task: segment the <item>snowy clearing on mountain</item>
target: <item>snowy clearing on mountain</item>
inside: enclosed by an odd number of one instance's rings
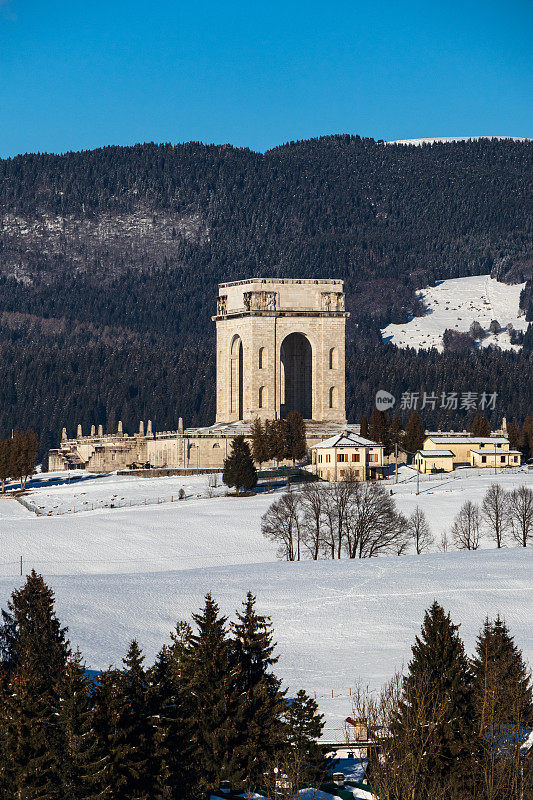
[[[442,337],[445,329],[452,329],[458,332],[468,332],[471,324],[478,321],[485,334],[478,345],[482,347],[495,346],[503,350],[513,349],[520,350],[519,346],[511,343],[506,326],[511,324],[516,331],[526,331],[527,325],[524,314],[519,311],[520,294],[525,284],[508,285],[493,279],[488,275],[484,275],[439,281],[436,285],[416,292],[426,307],[425,316],[411,318],[408,323],[390,324],[381,331],[383,339],[402,348],[411,347],[417,350],[435,348],[442,352]],[[490,332],[489,327],[495,319],[503,330],[496,334]]]

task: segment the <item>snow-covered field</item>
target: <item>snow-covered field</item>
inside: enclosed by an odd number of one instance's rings
[[[481,341],[480,346],[485,347],[493,345],[503,349],[519,349],[518,345],[511,345],[508,332],[504,330],[498,334],[491,334],[488,329],[492,320],[498,320],[503,330],[510,322],[516,330],[524,331],[528,328],[524,315],[519,315],[519,302],[520,294],[525,284],[520,284],[509,286],[486,275],[440,281],[436,286],[427,288],[417,293],[426,305],[427,311],[423,317],[412,318],[408,323],[398,324],[391,324],[382,330],[382,338],[400,347],[412,347],[416,349],[427,349],[435,347],[442,352],[442,336],[447,327],[460,332],[468,332],[472,322],[478,321],[485,332],[485,337]]]
[[[407,660],[425,609],[435,598],[451,611],[470,650],[484,615],[503,614],[528,658],[533,661],[533,548],[484,549],[473,553],[450,552],[359,561],[277,562],[275,547],[260,535],[260,518],[276,495],[265,494],[249,498],[208,497],[207,477],[179,478],[98,477],[83,475],[80,482],[50,486],[48,480],[58,476],[43,475],[27,497],[38,506],[65,510],[61,516],[36,516],[12,499],[0,501],[0,607],[4,607],[13,588],[21,583],[19,572],[21,554],[25,573],[34,566],[55,589],[60,619],[69,626],[71,641],[81,646],[90,667],[99,668],[120,661],[131,637],[139,640],[151,661],[177,621],[201,607],[205,593],[211,590],[225,613],[232,614],[250,588],[257,596],[260,611],[272,615],[280,658],[279,671],[292,692],[301,686],[316,695],[332,729],[342,727],[342,720],[351,710],[350,691],[358,682],[375,689]],[[424,509],[437,540],[467,498],[479,502],[494,479],[506,489],[525,483],[533,486],[533,473],[526,470],[493,474],[489,471],[459,470],[449,476],[421,476],[419,496],[411,469],[401,468],[400,483],[391,485],[399,509],[408,515],[417,503]],[[131,498],[132,506],[77,512],[80,499]],[[162,504],[134,505],[144,497],[167,498]],[[182,485],[186,488],[188,500],[169,502]]]

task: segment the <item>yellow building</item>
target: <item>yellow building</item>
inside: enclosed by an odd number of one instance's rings
[[[510,444],[508,438],[499,435],[486,437],[476,437],[463,434],[459,435],[444,432],[442,433],[431,433],[424,440],[422,452],[429,451],[451,451],[454,457],[453,462],[453,467],[462,466],[472,466],[471,454],[473,450],[478,451],[489,451],[496,450],[499,455],[509,451]],[[479,465],[485,467],[485,461]]]
[[[414,461],[416,468],[421,472],[425,473],[440,470],[448,472],[459,466],[471,466],[480,468],[520,466],[521,460],[520,450],[510,450],[510,443],[508,437],[498,434],[486,437],[470,436],[466,433],[440,432],[427,433],[422,449],[416,453]]]
[[[520,466],[521,460],[521,453],[517,450],[490,449],[486,447],[482,449],[471,449],[471,466],[480,468]]]
[[[384,446],[346,430],[327,439],[311,447],[313,473],[323,480],[330,481],[345,480],[352,476],[357,480],[371,480],[383,477],[383,462]]]
[[[427,473],[437,471],[451,472],[454,468],[454,461],[455,457],[452,450],[441,450],[437,449],[433,450],[419,450],[415,455],[414,461],[416,469],[422,473]]]

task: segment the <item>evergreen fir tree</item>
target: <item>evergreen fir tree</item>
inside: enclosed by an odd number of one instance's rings
[[[400,445],[402,441],[403,435],[403,428],[399,417],[395,415],[390,425],[387,438],[388,438],[388,444],[391,452],[394,452],[395,445]]]
[[[446,787],[457,798],[470,798],[475,742],[473,711],[472,677],[468,660],[456,626],[438,603],[434,602],[425,615],[421,631],[412,648],[413,658],[409,664],[393,734],[404,737],[409,741],[410,759],[418,764],[415,779],[417,792],[414,796],[431,797],[432,787]]]
[[[251,453],[249,445],[241,434],[240,435],[233,438],[232,443],[232,451],[228,457],[224,461],[223,476],[223,480],[226,485],[230,487],[235,487],[237,495],[242,487],[247,491],[251,491],[257,483],[257,473]]]
[[[511,421],[507,423],[507,435],[509,439],[510,447],[512,449],[517,449],[519,441],[520,436],[520,432],[516,425]]]
[[[488,725],[530,725],[533,721],[533,697],[529,671],[518,648],[505,623],[498,615],[494,621],[486,620],[476,642],[476,653],[472,660],[473,682],[476,718],[481,735]]]
[[[229,780],[234,785],[242,785],[244,775],[238,756],[239,735],[238,722],[242,705],[242,697],[239,687],[240,676],[233,645],[227,634],[226,624],[227,618],[219,615],[219,608],[211,596],[207,594],[205,605],[202,612],[192,615],[198,631],[191,635],[189,645],[183,655],[182,675],[187,693],[191,700],[190,720],[192,759],[197,777],[194,796],[199,797],[216,788],[221,780]]]
[[[0,629],[0,652],[2,666],[8,676],[30,652],[35,660],[36,668],[40,670],[43,676],[49,679],[50,685],[56,684],[64,673],[68,654],[68,643],[66,639],[67,628],[62,628],[54,610],[54,593],[33,569],[22,589],[14,590],[8,604],[8,611],[2,610],[2,625]]]
[[[158,655],[155,663],[148,672],[149,684],[148,696],[149,718],[152,729],[154,746],[151,756],[151,771],[154,776],[153,800],[170,800],[175,797],[185,797],[185,794],[178,795],[172,790],[178,781],[182,790],[184,776],[181,767],[183,755],[180,733],[184,721],[181,717],[177,695],[178,691],[173,680],[173,674],[169,654],[169,648],[165,645]]]
[[[388,442],[387,437],[389,426],[389,420],[386,412],[379,410],[375,406],[371,414],[368,426],[368,435],[371,440],[385,445],[387,449]]]
[[[269,456],[277,462],[284,460],[288,457],[287,450],[287,434],[286,429],[287,425],[286,420],[280,418],[271,422],[269,430]]]
[[[122,769],[125,780],[122,795],[124,799],[152,800],[153,776],[150,769],[153,746],[149,718],[147,696],[148,689],[146,675],[143,666],[144,656],[135,638],[131,643],[123,662],[124,667],[120,675],[120,685],[125,703],[121,723],[121,735],[129,749],[129,758],[122,763]]]
[[[155,799],[168,797],[172,800],[190,800],[195,798],[195,782],[197,778],[196,766],[194,762],[194,751],[191,744],[192,734],[191,718],[192,714],[192,698],[189,693],[183,675],[185,658],[192,632],[188,623],[178,622],[175,630],[171,635],[171,644],[162,648],[153,667],[149,670],[149,702],[155,741],[154,751],[159,765],[155,770],[157,780],[154,795]]]
[[[3,724],[2,760],[4,765],[5,798],[27,798],[31,800],[62,800],[62,742],[58,723],[59,699],[55,686],[51,687],[47,679],[38,670],[37,661],[28,654],[27,659],[21,660],[11,675],[6,691]]]
[[[282,737],[281,716],[285,706],[284,694],[281,690],[281,682],[270,670],[279,661],[274,655],[275,645],[272,639],[272,627],[269,617],[258,615],[255,609],[255,598],[249,591],[241,613],[237,612],[237,622],[231,625],[237,662],[239,666],[238,686],[242,697],[238,722],[240,742],[239,749],[239,761],[243,770],[243,789],[259,788],[261,778],[281,744]]]
[[[533,417],[527,416],[524,421],[521,431],[518,446],[526,460],[533,457]]]
[[[264,426],[259,418],[255,418],[251,427],[252,449],[252,455],[255,462],[259,464],[259,466],[266,461],[268,461],[268,445],[266,439],[266,434]]]
[[[58,721],[61,733],[62,746],[61,777],[63,796],[72,800],[104,800],[110,797],[106,784],[107,759],[99,753],[97,738],[92,726],[93,712],[91,698],[91,681],[87,676],[80,651],[78,649],[69,659],[61,688],[61,697]]]
[[[106,759],[106,783],[114,800],[145,800],[149,797],[143,775],[147,762],[144,733],[140,728],[138,709],[131,705],[123,689],[124,677],[122,673],[114,668],[101,673],[94,694],[94,706],[93,725],[97,738],[99,756]]]
[[[425,436],[425,430],[421,419],[416,410],[412,412],[405,429],[405,433],[403,443],[403,447],[408,451],[412,453],[422,448]]]
[[[295,460],[303,459],[307,452],[306,435],[306,431],[305,422],[300,412],[296,411],[292,411],[287,414],[285,430],[286,434],[286,457],[292,460],[294,466]]]
[[[305,778],[308,785],[318,784],[324,781],[330,764],[324,748],[319,742],[324,725],[323,715],[318,713],[318,706],[315,700],[309,697],[304,690],[299,690],[295,698],[287,705],[283,719],[285,744],[297,758],[299,762],[305,765]]]
[[[366,415],[363,415],[361,419],[360,428],[360,435],[365,438],[369,438],[369,424]]]
[[[486,437],[490,436],[491,432],[491,427],[489,422],[485,416],[478,411],[473,419],[471,431],[472,435],[478,437]]]
[[[3,613],[2,640],[2,668],[5,704],[2,715],[4,732],[3,755],[6,763],[5,778],[8,797],[45,798],[52,800],[61,796],[61,769],[62,739],[58,719],[60,704],[60,687],[65,674],[68,651],[66,628],[62,628],[55,614],[53,593],[46,585],[40,575],[32,571],[22,589],[14,591],[8,604],[8,611]]]

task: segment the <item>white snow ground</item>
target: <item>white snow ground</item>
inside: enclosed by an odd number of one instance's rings
[[[533,662],[533,548],[487,549],[473,553],[450,552],[359,561],[277,562],[275,547],[260,536],[260,518],[275,496],[267,495],[238,499],[230,497],[195,497],[172,504],[170,496],[185,480],[179,478],[123,478],[112,475],[51,487],[45,481],[58,476],[43,475],[44,486],[32,489],[28,499],[45,508],[72,509],[90,491],[95,498],[129,498],[134,503],[146,497],[168,497],[165,503],[37,517],[12,499],[0,501],[0,607],[4,607],[13,588],[20,585],[19,560],[23,554],[25,573],[33,567],[42,572],[56,593],[58,613],[73,643],[80,646],[90,667],[97,668],[120,662],[131,638],[137,637],[150,663],[176,623],[201,607],[205,593],[211,591],[227,615],[239,607],[248,589],[257,594],[259,611],[272,615],[280,658],[278,670],[292,693],[302,686],[317,696],[321,710],[327,715],[329,736],[342,728],[342,721],[351,711],[350,691],[358,682],[375,689],[407,660],[425,609],[437,598],[459,623],[469,651],[485,615],[503,614],[525,655]],[[402,467],[399,484],[391,486],[401,512],[409,514],[417,503],[424,509],[437,539],[466,499],[480,502],[489,484],[496,479],[506,489],[533,481],[533,474],[525,469],[493,475],[487,470],[460,470],[450,476],[422,477],[418,498],[412,471]],[[186,480],[188,495],[207,492],[207,477]]]
[[[468,331],[472,321],[478,321],[485,331],[485,337],[479,345],[485,347],[492,345],[504,350],[511,349],[519,350],[519,345],[512,345],[506,330],[496,335],[489,333],[489,327],[492,320],[497,320],[503,329],[510,322],[516,330],[526,331],[527,325],[524,314],[519,314],[519,295],[526,284],[506,285],[487,275],[439,281],[436,286],[416,292],[426,305],[427,311],[423,317],[414,317],[407,323],[389,325],[381,331],[383,339],[401,347],[412,347],[416,349],[428,349],[435,347],[442,352],[442,336],[447,327],[463,333]]]

